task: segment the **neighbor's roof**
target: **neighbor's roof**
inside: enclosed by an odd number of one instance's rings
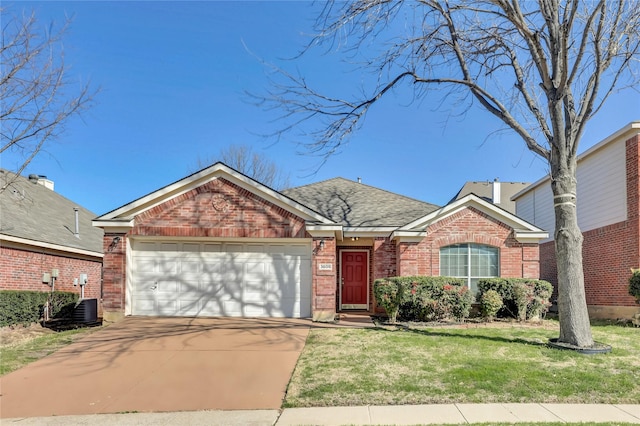
[[[283,194],[312,209],[332,220],[344,226],[359,227],[380,227],[391,226],[396,227],[404,225],[418,218],[437,210],[439,206],[414,199],[343,178],[340,177],[282,191]]]
[[[97,255],[101,255],[103,251],[103,230],[91,226],[91,220],[97,215],[48,188],[6,170],[0,168],[0,187],[4,186],[7,181],[15,178],[4,191],[0,192],[0,237],[38,246],[44,244],[84,251],[93,252]],[[74,207],[78,207],[79,227],[79,237],[75,237],[75,216]]]
[[[493,202],[493,182],[489,181],[467,181],[457,194],[452,198],[451,202],[461,199],[470,194],[474,194],[479,197],[489,202]],[[500,203],[494,203],[498,206],[511,213],[515,213],[515,202],[511,200],[511,197],[517,193],[525,189],[531,183],[521,182],[500,182]]]

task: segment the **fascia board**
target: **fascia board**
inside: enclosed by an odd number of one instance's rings
[[[636,121],[628,124],[591,147],[582,153],[577,158],[577,162],[579,163],[585,158],[593,154],[610,143],[618,140],[622,138],[628,139],[632,135],[640,132],[640,121]],[[522,190],[518,192],[511,197],[511,201],[515,201],[522,196],[540,186],[550,181],[550,176],[546,175]]]
[[[548,238],[549,234],[546,232],[534,232],[518,230],[515,230],[514,234],[517,241],[521,243],[539,243],[539,241]]]
[[[120,232],[125,233],[132,229],[134,225],[134,219],[120,220],[99,220],[100,218],[92,220],[92,226],[96,227],[101,228],[110,232]]]
[[[318,221],[324,223],[334,223],[329,219],[283,195],[236,171],[221,163],[217,163],[209,167],[187,177],[166,186],[97,218],[100,222],[125,217],[132,217],[152,208],[170,199],[181,195],[195,188],[220,177],[227,179],[233,183],[250,192],[255,193],[271,203],[304,219]]]
[[[1,234],[0,235],[0,241],[5,241],[17,244],[28,246],[48,249],[56,251],[99,258],[103,258],[104,257],[103,253],[96,252],[88,250],[81,249],[49,243],[32,240]]]
[[[392,232],[398,229],[397,227],[344,227],[344,238],[355,237],[361,237],[365,238],[370,237],[387,237]]]
[[[341,241],[344,239],[343,231],[341,225],[324,226],[312,225],[305,228],[308,234],[315,238],[336,238],[336,240]]]
[[[398,242],[419,242],[424,239],[427,235],[427,233],[423,231],[417,232],[419,231],[406,231],[396,230],[391,235],[391,240]]]

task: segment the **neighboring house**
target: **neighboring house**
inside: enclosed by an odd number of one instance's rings
[[[277,192],[219,162],[209,167],[94,219],[93,225],[104,229],[104,265],[103,308],[107,321],[124,315],[312,317],[318,321],[333,320],[337,311],[356,310],[374,312],[376,308],[372,295],[373,281],[378,278],[400,275],[451,275],[465,277],[472,289],[478,277],[497,276],[538,278],[538,240],[548,237],[547,233],[510,213],[472,194],[441,207],[340,178]]]
[[[51,291],[51,275],[58,275],[53,282],[54,290],[69,291],[81,294],[80,278],[86,275],[87,281],[84,290],[85,298],[100,298],[102,263],[102,251],[103,231],[91,226],[91,221],[96,215],[55,192],[53,182],[42,176],[32,175],[28,178],[17,176],[7,170],[0,170],[0,187],[4,187],[6,183],[11,182],[0,195],[0,290],[22,290]],[[47,278],[47,283],[43,282]]]
[[[628,291],[631,268],[640,268],[640,177],[639,173],[640,131],[640,122],[632,122],[589,149],[579,156],[577,170],[577,205],[578,223],[583,235],[583,259],[586,297],[590,315],[597,318],[612,318],[629,317],[638,312],[638,305]],[[553,237],[555,226],[552,189],[548,175],[514,196],[519,216],[549,231],[550,238],[542,241],[540,249],[542,278],[557,284],[557,270]]]
[[[500,182],[497,178],[493,182],[489,181],[480,182],[472,181],[466,182],[457,194],[453,198],[451,202],[460,199],[469,194],[474,194],[483,199],[496,205],[513,214],[516,214],[516,203],[511,198],[516,194],[528,187],[531,183],[521,182]]]

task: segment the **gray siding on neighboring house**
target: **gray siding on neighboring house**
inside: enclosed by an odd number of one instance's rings
[[[577,175],[578,224],[583,232],[624,221],[627,217],[625,140],[617,140],[598,146],[579,157]],[[550,237],[548,241],[553,239],[555,227],[555,215],[553,205],[553,196],[550,184],[550,180],[547,178],[536,183],[516,197],[516,214],[526,220],[549,232]]]

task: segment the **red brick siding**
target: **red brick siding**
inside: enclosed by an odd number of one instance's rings
[[[399,275],[440,275],[439,258],[440,248],[454,244],[467,243],[483,244],[492,246],[500,249],[500,276],[505,277],[522,277],[537,278],[539,270],[538,261],[538,244],[521,244],[514,238],[512,229],[504,224],[473,208],[467,208],[434,224],[427,229],[427,236],[419,243],[398,243],[398,267]]]
[[[67,257],[57,253],[51,253],[45,250],[37,252],[3,246],[0,250],[0,290],[27,290],[48,292],[52,288],[42,282],[43,273],[50,273],[55,268],[59,270],[59,276],[55,283],[55,290],[72,292],[80,294],[80,286],[73,286],[73,281],[78,278],[81,273],[87,274],[88,282],[85,288],[85,298],[100,298],[101,276],[102,262],[98,260],[90,260]]]
[[[312,273],[313,277],[312,290],[312,311],[335,311],[337,295],[336,290],[337,269],[336,254],[336,243],[334,238],[314,238],[313,245],[313,252]],[[332,270],[328,271],[319,271],[319,263],[329,263],[333,265]],[[320,241],[324,241],[324,247],[320,248]]]
[[[588,305],[611,306],[637,306],[633,297],[628,294],[628,281],[631,274],[629,269],[640,267],[639,249],[640,245],[639,225],[640,215],[639,210],[640,190],[638,169],[640,141],[640,136],[637,135],[626,141],[627,219],[626,221],[583,232],[583,269],[585,273],[585,292]],[[557,270],[554,243],[550,242],[541,245],[541,278],[548,280],[557,286]]]
[[[304,220],[226,180],[219,178],[169,200],[162,204],[148,210],[136,217],[135,226],[129,235],[199,237],[274,238],[305,238]]]
[[[105,233],[103,240],[103,250],[104,254],[103,263],[103,307],[105,311],[123,312],[125,305],[126,271],[126,251],[127,239],[125,234]]]

